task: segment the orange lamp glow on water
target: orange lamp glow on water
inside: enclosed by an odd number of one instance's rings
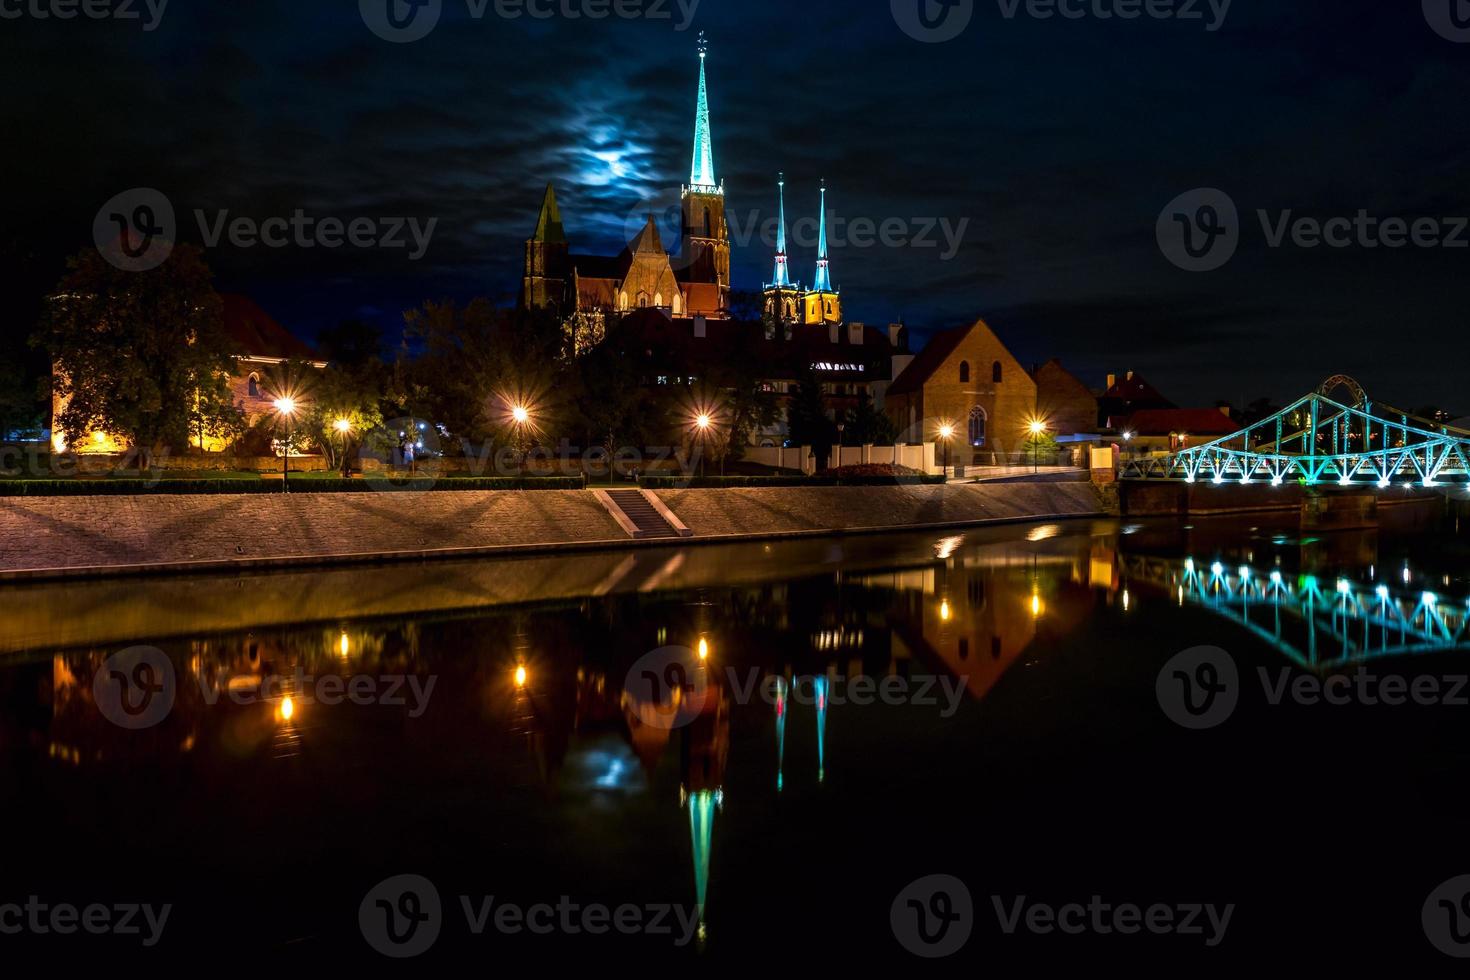
[[[516,688],[524,688],[528,680],[528,673],[525,665],[521,665],[516,668],[514,677]]]
[[[294,716],[294,699],[288,696],[282,700],[280,707],[280,714],[282,719],[289,722]]]
[[[697,650],[698,658],[702,661],[708,660],[709,654],[709,646],[707,640],[702,636],[698,642]]]

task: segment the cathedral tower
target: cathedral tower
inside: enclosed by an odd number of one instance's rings
[[[569,245],[566,238],[553,186],[548,183],[534,236],[525,243],[524,274],[521,295],[521,306],[532,309],[555,308],[561,311],[566,304],[570,274]]]
[[[728,309],[731,257],[723,184],[716,181],[707,90],[705,63],[708,52],[708,44],[701,31],[699,42],[700,71],[694,147],[690,183],[682,188],[682,278],[685,282],[712,284],[717,288],[720,310]]]
[[[775,321],[787,324],[797,322],[802,318],[800,288],[791,281],[789,269],[789,257],[787,253],[786,223],[784,207],[784,172],[778,176],[778,220],[775,263],[773,281],[764,287],[764,313]]]
[[[821,189],[821,208],[819,226],[819,246],[816,275],[813,289],[804,294],[804,322],[809,325],[841,324],[842,320],[840,292],[832,284],[828,247],[826,193],[826,183],[823,179]]]

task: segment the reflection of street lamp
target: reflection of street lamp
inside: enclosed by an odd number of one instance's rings
[[[275,400],[274,405],[275,410],[286,419],[286,439],[283,445],[283,492],[289,492],[289,456],[292,439],[292,424],[297,407],[295,399],[288,396],[284,396]]]
[[[950,424],[946,423],[940,426],[939,431],[939,435],[944,444],[944,474],[947,482],[949,475],[950,442],[954,434],[954,426]]]
[[[1047,427],[1044,421],[1038,420],[1034,420],[1029,425],[1029,429],[1032,436],[1033,448],[1033,470],[1034,474],[1039,473],[1039,444],[1040,438],[1046,431]]]
[[[344,479],[350,478],[350,464],[348,454],[348,438],[352,430],[352,425],[350,420],[346,418],[339,418],[334,424],[334,428],[341,437],[342,449],[342,475]]]

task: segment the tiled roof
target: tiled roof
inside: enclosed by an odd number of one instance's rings
[[[1130,416],[1125,427],[1140,436],[1158,436],[1180,433],[1195,435],[1228,435],[1240,430],[1241,426],[1232,420],[1218,409],[1203,408],[1199,409],[1155,409],[1139,411]]]
[[[266,358],[296,359],[316,361],[321,357],[311,346],[297,338],[247,297],[236,294],[221,294],[224,330],[234,346],[236,356],[250,356]]]

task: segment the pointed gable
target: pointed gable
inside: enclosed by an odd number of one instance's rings
[[[563,244],[567,241],[553,185],[548,183],[541,208],[536,229],[531,241],[550,244]]]

